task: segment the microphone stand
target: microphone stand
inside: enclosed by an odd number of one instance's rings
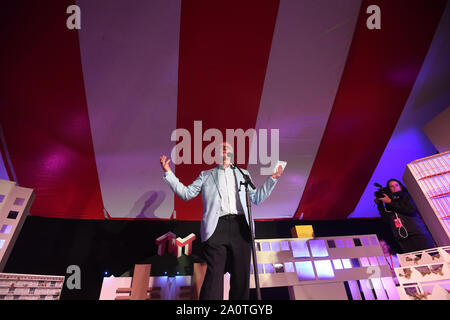
[[[242,185],[245,186],[246,198],[248,216],[250,229],[251,239],[252,250],[253,266],[254,271],[255,285],[257,296],[257,300],[261,300],[260,283],[259,285],[258,267],[256,253],[255,239],[253,227],[253,221],[251,209],[251,204],[248,187],[250,186],[252,189],[256,189],[255,185],[252,182],[249,176],[242,171],[234,162],[231,168],[237,168],[244,178],[245,182],[240,181],[239,192]]]

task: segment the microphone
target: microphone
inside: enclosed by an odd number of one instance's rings
[[[238,169],[238,170],[242,175],[244,178],[246,184],[251,185],[249,186],[253,189],[256,189],[255,185],[254,185],[249,176],[250,175],[245,174],[234,162],[233,160],[230,166],[233,169]],[[229,152],[226,155],[231,158],[234,158],[234,154]],[[245,183],[241,182],[241,185]],[[240,186],[239,189],[240,191]]]
[[[230,166],[233,170],[234,169],[237,167],[235,163],[234,162],[234,153],[229,152],[225,154],[227,155],[226,156],[230,158],[231,162]]]

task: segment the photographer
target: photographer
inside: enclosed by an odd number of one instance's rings
[[[387,187],[379,190],[375,193],[376,197],[375,200],[380,214],[384,222],[389,225],[394,237],[403,253],[421,250],[435,247],[432,237],[422,220],[411,197],[406,189],[401,182],[395,179],[390,179],[387,183]]]

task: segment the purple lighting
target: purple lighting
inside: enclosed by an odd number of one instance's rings
[[[349,280],[348,283],[351,293],[353,300],[362,300],[362,299],[359,288],[358,284],[356,280]]]
[[[301,281],[315,280],[316,279],[312,263],[311,261],[298,261],[300,262],[295,262],[295,266],[297,271],[298,279]]]
[[[69,151],[58,150],[54,150],[54,151],[48,154],[47,155],[42,161],[43,166],[43,170],[46,172],[50,172],[59,171],[64,169],[68,159],[70,156],[66,153]]]
[[[415,66],[406,66],[404,67],[396,69],[398,70],[394,70],[388,75],[389,79],[392,84],[398,86],[402,86],[409,85],[410,83],[415,81],[416,77],[417,71]]]
[[[274,273],[274,269],[272,264],[270,263],[266,264],[264,264],[265,272],[266,273]]]
[[[343,268],[343,267],[342,263],[340,259],[333,259],[332,262],[333,260],[334,269],[337,270],[342,270]]]
[[[262,264],[258,264],[257,266],[258,272],[257,270],[258,274],[260,274],[264,273],[264,269]],[[253,274],[254,272],[253,264],[251,264],[250,267],[250,273]]]
[[[262,242],[260,243],[261,245],[261,251],[268,251],[272,250],[270,248],[270,242]]]
[[[12,229],[12,225],[3,225],[1,229],[0,228],[0,233],[5,234],[9,234]]]
[[[374,256],[370,257],[369,256],[369,261],[371,265],[372,266],[376,266],[378,265],[378,261],[376,257]]]
[[[400,300],[400,296],[399,295],[392,277],[383,277],[382,279],[381,277],[382,284],[386,291],[390,300]]]
[[[361,267],[361,263],[360,265],[358,258],[352,258],[351,261],[352,267],[355,268]]]
[[[291,241],[291,245],[294,259],[295,258],[306,258],[310,257],[310,255],[306,240],[297,240],[295,241]]]
[[[382,282],[380,278],[371,278],[370,281],[374,290],[375,291],[377,300],[388,300],[388,298],[386,294],[386,292],[382,284]]]
[[[20,206],[23,205],[23,204],[25,200],[24,198],[16,198],[14,202],[14,205]]]
[[[293,263],[291,262],[286,262],[285,264],[284,262],[284,267],[286,268],[284,268],[286,272],[295,272]]]
[[[354,243],[352,238],[348,238],[344,239],[344,240],[346,247],[354,247]]]
[[[343,248],[345,247],[344,240],[342,239],[336,239],[336,246],[339,248]]]
[[[315,260],[314,263],[316,269],[317,275],[319,279],[331,279],[335,277],[333,268],[330,260]]]
[[[379,265],[385,265],[387,264],[385,256],[377,256],[377,258]]]
[[[376,236],[375,236],[371,237],[372,246],[373,245],[378,245],[378,243],[379,245],[378,240]]]
[[[370,241],[368,237],[365,237],[361,238],[361,239],[364,246],[369,246],[371,245]]]
[[[352,268],[351,261],[350,263],[350,259],[342,259],[342,262],[345,269],[349,269]]]
[[[274,251],[280,251],[280,242],[273,242],[271,244],[273,252]]]
[[[369,267],[370,265],[369,261],[367,257],[360,257],[360,262],[362,267]]]
[[[288,251],[290,250],[289,243],[288,241],[281,241],[281,250],[284,251]]]
[[[324,240],[309,240],[309,244],[311,251],[313,257],[328,257],[328,253],[326,245]]]
[[[375,298],[373,294],[372,289],[373,286],[369,283],[369,279],[360,279],[359,282],[361,286],[362,291],[364,295],[365,300],[375,300]]]
[[[258,264],[258,273],[260,274],[264,273],[264,271],[263,264]]]

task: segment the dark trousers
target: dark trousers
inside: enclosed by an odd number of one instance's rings
[[[218,224],[214,233],[208,240],[203,243],[203,255],[207,265],[207,270],[201,290],[200,295],[200,300],[223,300],[224,282],[224,273],[230,272],[230,283],[229,300],[249,300],[249,294],[250,265],[251,249],[251,241],[249,227],[243,215],[229,215],[224,217],[219,218]]]

